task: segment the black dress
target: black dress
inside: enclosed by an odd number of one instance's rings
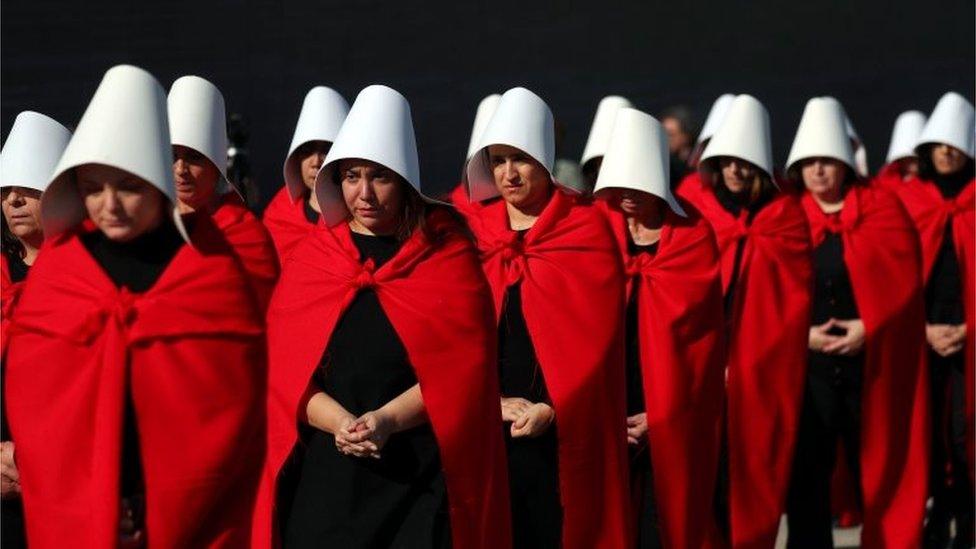
[[[809,351],[805,390],[787,505],[790,547],[832,547],[831,478],[837,455],[838,436],[842,440],[847,466],[851,473],[855,490],[859,491],[861,412],[864,355],[842,356]],[[815,284],[812,305],[812,325],[820,325],[832,318],[843,320],[860,318],[843,253],[842,237],[838,234],[828,233],[823,241],[814,251]],[[843,329],[832,329],[830,335],[844,335]]]
[[[24,520],[22,503],[19,497],[0,501],[0,545],[5,549],[9,548],[14,549],[26,547],[26,536],[24,528]],[[9,273],[13,283],[22,282],[26,277],[29,267],[17,253],[4,253],[8,261]],[[5,407],[0,416],[0,441],[11,441],[12,437],[6,417]]]
[[[418,549],[451,547],[446,491],[435,437],[429,423],[391,436],[382,450],[382,459],[352,457],[339,453],[335,446],[334,436],[318,429],[308,428],[303,436],[304,458],[296,468],[299,475],[287,516],[282,517],[284,548],[391,548]],[[338,322],[313,379],[320,388],[356,416],[381,407],[416,384],[417,380],[402,343],[372,290],[360,291]],[[372,258],[378,267],[394,256],[400,243],[390,237],[375,237],[353,233],[352,238],[363,259]]]
[[[561,547],[562,509],[559,494],[558,447],[555,422],[544,434],[534,438],[512,438],[510,432],[511,423],[503,424],[507,453],[512,511],[513,549],[544,549]],[[551,402],[526,324],[522,309],[520,284],[508,287],[499,325],[499,359],[500,389],[502,397],[523,398],[532,402]],[[523,238],[525,230],[518,234]]]
[[[646,438],[636,446],[629,446],[631,482],[631,495],[636,515],[635,520],[637,527],[637,548],[642,549],[654,549],[662,547],[660,539],[660,527],[654,493],[652,467],[649,444]],[[640,331],[637,301],[638,290],[636,286],[642,282],[637,278],[627,304],[626,319],[627,417],[645,412],[645,405],[639,349],[639,335]],[[658,242],[648,245],[637,245],[628,239],[628,250],[631,256],[641,253],[656,254]]]
[[[930,487],[933,503],[926,534],[926,546],[944,545],[950,521],[955,517],[957,533],[955,547],[970,547],[974,539],[974,517],[973,486],[967,473],[966,443],[968,426],[965,411],[965,397],[964,350],[945,358],[928,348],[933,426],[933,437]],[[951,222],[946,225],[944,236],[925,289],[926,319],[928,323],[957,325],[965,322],[963,300],[963,281],[954,243],[953,226]],[[955,174],[944,176],[935,175],[933,181],[944,198],[953,199],[964,189],[972,177],[972,162],[968,167]]]
[[[118,242],[110,240],[99,230],[81,235],[81,242],[111,280],[119,288],[124,287],[135,293],[143,293],[150,289],[160,277],[178,251],[185,243],[174,225],[169,221],[129,242]],[[122,519],[124,525],[123,530],[133,532],[144,529],[145,502],[143,476],[134,404],[131,399],[131,391],[127,390],[121,462],[121,477],[120,492],[123,506]]]

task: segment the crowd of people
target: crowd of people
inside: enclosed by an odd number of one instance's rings
[[[360,91],[352,105],[330,87],[316,86],[305,97],[283,168],[284,184],[259,219],[247,207],[229,169],[224,99],[215,85],[195,75],[176,79],[168,92],[144,69],[122,64],[107,71],[73,133],[47,116],[29,110],[17,116],[0,153],[3,223],[2,304],[3,427],[0,455],[4,545],[12,547],[499,548],[772,548],[785,513],[789,548],[832,547],[832,526],[861,524],[862,547],[972,547],[974,540],[974,322],[976,255],[973,105],[957,92],[946,93],[928,116],[914,110],[897,117],[885,167],[869,175],[863,144],[836,98],[813,97],[806,104],[784,167],[773,163],[768,110],[752,95],[723,95],[714,104],[696,142],[681,144],[677,163],[671,128],[616,95],[600,101],[577,177],[557,177],[553,115],[543,98],[520,86],[485,98],[478,107],[460,180],[448,196],[432,196],[421,176],[409,100],[392,88],[375,84]]]

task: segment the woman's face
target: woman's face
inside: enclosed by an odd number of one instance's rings
[[[89,217],[109,240],[120,242],[130,241],[158,226],[163,220],[166,199],[162,193],[143,180],[123,170],[103,165],[91,164],[78,167],[76,171],[79,192],[82,198]]]
[[[842,162],[831,158],[815,157],[801,161],[800,172],[806,189],[814,195],[829,201],[835,201],[842,196],[842,186],[847,174],[848,167]]]
[[[931,158],[933,166],[936,172],[941,175],[948,175],[956,173],[964,167],[968,158],[961,150],[946,144],[937,144],[931,147]]]
[[[315,180],[320,169],[331,146],[331,143],[324,141],[311,141],[302,145],[296,150],[295,155],[300,167],[300,171],[303,183],[309,191],[314,191]]]
[[[179,145],[173,145],[174,161],[173,166],[177,199],[182,204],[194,210],[204,209],[213,202],[218,181],[220,177],[220,172],[206,156],[191,148]]]
[[[0,195],[2,199],[2,212],[6,223],[12,234],[22,240],[29,239],[43,234],[40,213],[40,205],[41,191],[24,187],[11,186],[2,188]]]
[[[749,162],[735,157],[720,157],[718,161],[722,178],[727,189],[734,194],[738,194],[750,188],[757,174],[758,168]]]
[[[362,159],[347,159],[339,162],[338,171],[343,198],[354,222],[376,235],[390,235],[396,233],[405,199],[403,185],[399,176],[391,170],[380,164]]]
[[[658,197],[645,192],[631,189],[615,188],[610,188],[600,192],[601,198],[605,199],[610,208],[619,211],[629,218],[645,220],[658,214],[665,203]]]
[[[529,155],[517,148],[506,145],[492,145],[488,147],[489,163],[491,167],[496,188],[506,202],[523,211],[539,209],[547,202],[552,184],[548,171],[537,161]]]

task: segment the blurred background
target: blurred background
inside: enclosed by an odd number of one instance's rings
[[[118,63],[132,63],[151,71],[166,89],[180,75],[195,74],[213,81],[222,91],[235,125],[232,138],[244,142],[262,206],[282,184],[281,169],[305,92],[319,83],[335,88],[352,103],[358,90],[371,83],[384,83],[401,91],[411,102],[425,187],[435,193],[447,190],[458,182],[476,106],[482,97],[522,84],[547,100],[565,133],[557,156],[578,161],[599,99],[617,93],[658,118],[667,108],[683,104],[690,112],[690,126],[700,125],[713,100],[723,92],[750,93],[762,101],[770,111],[774,152],[779,165],[784,161],[807,98],[828,94],[840,99],[866,145],[872,173],[882,165],[896,115],[912,108],[928,113],[946,90],[954,90],[973,100],[976,4],[971,0],[933,3],[856,1],[632,2],[621,5],[592,2],[473,2],[445,4],[412,2],[279,0],[130,2],[26,0],[4,0],[0,6],[0,134],[4,139],[17,112],[28,109],[43,112],[70,126],[76,124],[105,70]]]

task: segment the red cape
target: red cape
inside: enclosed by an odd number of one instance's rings
[[[183,246],[152,288],[141,295],[118,289],[85,249],[75,231],[47,241],[32,269],[16,310],[6,364],[6,406],[17,449],[29,543],[32,548],[113,547],[118,544],[120,459],[126,393],[131,394],[135,407],[145,482],[148,544],[153,547],[241,547],[249,544],[249,521],[260,472],[264,417],[260,404],[264,388],[261,322],[245,278],[219,232],[203,217],[195,223],[194,246]]]
[[[540,217],[521,242],[509,227],[506,205],[501,199],[488,203],[468,219],[482,255],[482,265],[492,289],[496,315],[500,315],[505,292],[509,285],[520,282],[524,317],[556,412],[561,500],[563,511],[562,544],[566,549],[630,547],[628,464],[626,441],[625,377],[623,353],[624,279],[619,252],[605,216],[597,209],[585,204],[557,189]]]
[[[455,186],[446,198],[459,212],[466,217],[476,214],[482,207],[481,202],[470,202],[466,187],[468,186],[463,181]]]
[[[827,216],[808,193],[804,193],[802,201],[810,225],[813,247],[819,246],[828,233],[840,233],[843,244],[844,261],[848,270],[858,311],[866,329],[861,440],[861,481],[863,497],[863,516],[862,545],[872,547],[916,547],[920,545],[927,493],[929,422],[929,404],[924,331],[924,305],[921,277],[921,256],[913,225],[896,198],[886,191],[855,185],[847,194],[840,215]]]
[[[5,254],[0,253],[0,358],[5,354],[8,341],[7,333],[10,326],[10,321],[21,291],[23,287],[24,281],[14,283],[10,275],[8,260]]]
[[[879,187],[894,191],[893,187],[904,183],[903,175],[897,162],[891,162],[883,166],[871,181],[871,186]]]
[[[668,210],[656,254],[629,255],[626,221],[622,214],[606,208],[626,265],[629,298],[636,284],[639,321],[639,344],[655,494],[664,546],[677,548],[721,545],[714,517],[713,499],[718,465],[720,434],[724,395],[724,328],[718,251],[711,228],[692,206],[681,204],[690,217],[684,218]]]
[[[295,253],[286,262],[268,313],[268,335],[270,376],[268,463],[264,474],[255,521],[255,547],[272,547],[276,530],[273,507],[278,473],[298,440],[297,419],[304,410],[304,394],[337,322],[360,289],[372,288],[405,347],[420,384],[427,413],[437,439],[447,488],[454,547],[493,549],[511,547],[509,499],[496,367],[496,333],[489,293],[471,243],[445,211],[433,211],[427,218],[428,227],[444,236],[441,243],[433,245],[421,231],[415,231],[392,260],[374,271],[371,260],[361,264],[346,223],[330,229],[323,226],[295,248]]]
[[[272,237],[281,264],[283,264],[294,247],[306,236],[314,232],[317,224],[309,222],[305,215],[303,199],[292,201],[285,184],[276,194],[263,212],[262,221]]]
[[[251,287],[262,311],[266,309],[279,273],[279,264],[275,248],[268,230],[246,207],[237,192],[231,192],[224,195],[217,209],[212,215],[215,224],[221,231],[237,256],[245,273],[248,275]]]
[[[947,224],[952,223],[953,242],[960,266],[967,333],[967,340],[965,348],[966,382],[966,408],[968,427],[968,450],[971,479],[976,469],[976,445],[973,438],[976,415],[976,350],[973,345],[976,340],[976,180],[971,180],[959,195],[953,200],[945,200],[932,182],[914,179],[893,188],[913,221],[921,240],[923,278],[927,282],[941,246]]]
[[[731,524],[733,545],[737,547],[771,547],[774,543],[788,488],[805,381],[812,286],[812,260],[809,232],[803,209],[795,197],[782,194],[761,209],[749,224],[744,214],[737,219],[721,207],[710,188],[701,184],[683,186],[679,192],[699,209],[715,230],[722,259],[723,288],[730,284],[737,243],[745,239],[730,314],[729,351],[727,381]]]

